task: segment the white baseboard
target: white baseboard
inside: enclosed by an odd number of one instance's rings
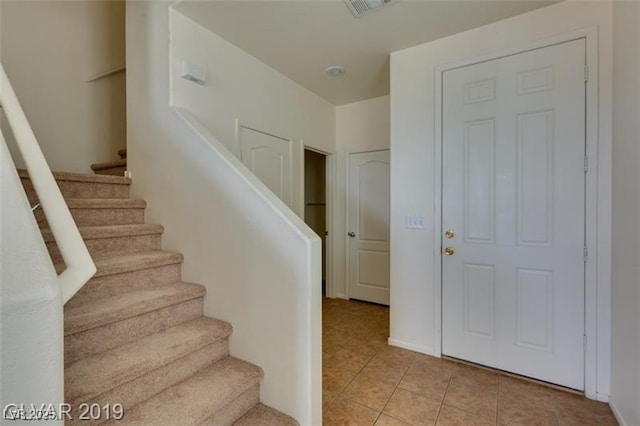
[[[597,393],[595,399],[600,402],[603,402],[608,403],[610,400],[610,395],[607,394]]]
[[[614,401],[609,401],[609,405],[614,415],[620,426],[626,426],[628,425],[625,421],[613,402]]]
[[[426,346],[416,345],[397,340],[396,339],[388,338],[388,345],[394,346],[429,355],[439,357],[442,355],[434,353],[433,348],[431,348]]]

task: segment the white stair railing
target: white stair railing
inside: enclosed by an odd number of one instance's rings
[[[4,112],[26,166],[30,178],[65,264],[66,268],[58,277],[60,284],[64,304],[77,293],[96,272],[96,268],[87,249],[37,141],[2,65],[0,63],[0,105]]]

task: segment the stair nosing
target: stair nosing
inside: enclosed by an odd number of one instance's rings
[[[164,232],[164,226],[157,224],[124,224],[120,225],[106,225],[84,226],[79,226],[78,229],[83,240],[94,240],[112,238],[122,238],[138,236],[161,234]],[[56,242],[52,232],[49,228],[43,228],[41,231],[45,243]]]
[[[226,339],[232,332],[232,326],[225,321],[202,316],[198,318],[166,329],[157,333],[142,337],[133,341],[109,350],[88,356],[73,363],[65,368],[65,378],[72,376],[73,371],[79,369],[93,372],[112,373],[120,379],[106,386],[104,380],[98,382],[94,381],[93,386],[89,386],[77,395],[65,395],[65,400],[69,399],[72,404],[89,401],[97,396],[137,379],[218,341]],[[150,356],[150,351],[140,350],[153,346],[153,340],[167,334],[176,334],[171,341],[175,343],[173,347],[179,347],[184,350],[160,360],[157,355],[163,353],[162,348],[155,348],[154,357]],[[185,334],[182,329],[197,326],[199,322],[208,322],[210,327],[217,324],[216,333],[209,339],[200,341],[201,336],[187,336],[194,340],[190,341],[186,337],[183,342],[174,338]],[[136,359],[127,366],[126,362],[132,359],[125,356],[127,352],[136,353],[142,353],[147,356],[140,360]],[[131,371],[136,365],[140,367],[140,371]],[[74,387],[65,385],[66,390]],[[101,370],[100,364],[105,364]]]
[[[147,289],[139,290],[113,296],[91,299],[64,312],[64,335],[69,336],[147,314],[155,311],[203,297],[207,293],[203,285],[178,281],[178,282]],[[97,317],[73,326],[69,325],[74,313],[80,311],[83,307],[95,305],[103,306],[110,301],[122,298],[136,299],[132,295],[140,294],[149,296],[152,292],[161,292],[154,297],[146,297],[144,301],[154,300],[155,304],[144,304],[139,300],[114,311],[99,312],[99,308],[92,311],[92,315]],[[169,296],[160,293],[169,289],[178,290]]]
[[[146,201],[142,199],[122,198],[66,198],[65,200],[69,209],[71,210],[76,209],[142,209],[146,208]]]
[[[132,180],[129,178],[119,176],[101,175],[87,174],[83,173],[65,172],[54,171],[52,173],[56,181],[71,181],[75,182],[98,183],[121,185],[131,185]],[[26,179],[30,179],[27,169],[17,169],[20,178]]]
[[[124,254],[105,256],[93,259],[97,269],[97,271],[92,278],[96,278],[123,273],[155,268],[175,264],[181,264],[185,257],[180,253],[161,250],[154,250],[148,251]],[[143,265],[127,262],[127,260],[138,255],[154,255],[151,262]],[[110,260],[119,259],[123,261],[115,263],[121,267],[105,267],[104,262]],[[64,268],[64,263],[58,263],[54,265],[57,272],[60,273]]]

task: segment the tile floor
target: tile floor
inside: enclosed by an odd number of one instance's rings
[[[372,304],[338,299],[323,299],[323,417],[325,425],[571,425],[617,425],[608,405],[588,400],[580,396],[482,369],[420,354],[386,345],[386,341],[389,331],[388,308]]]

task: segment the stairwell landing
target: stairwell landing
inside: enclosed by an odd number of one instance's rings
[[[296,420],[260,403],[259,390],[263,372],[259,367],[235,358],[229,354],[228,338],[232,332],[232,324],[203,315],[204,286],[181,281],[182,254],[161,250],[162,225],[144,223],[146,201],[130,198],[130,180],[126,177],[56,172],[54,176],[97,268],[97,273],[64,307],[65,401],[73,406],[72,417],[66,424],[206,425],[297,425]],[[58,272],[66,268],[41,210],[36,210],[35,214],[49,252]],[[125,416],[119,420],[104,410],[99,417],[88,422],[79,418],[87,404],[97,404],[102,407],[121,403]],[[20,170],[19,174],[32,206],[38,199],[26,171]]]

